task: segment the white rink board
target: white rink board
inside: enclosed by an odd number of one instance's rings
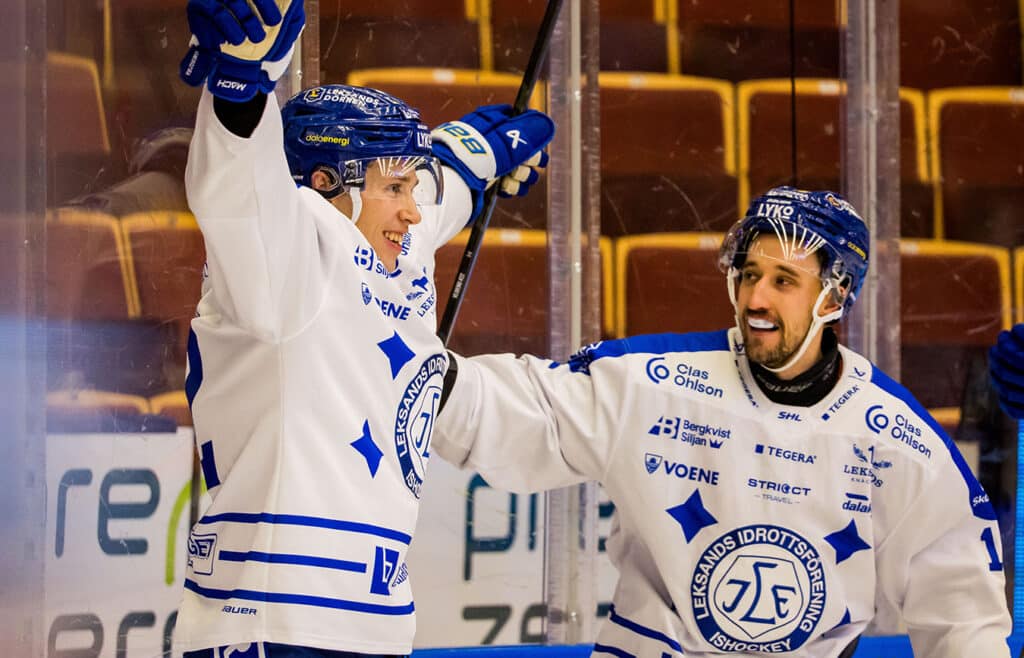
[[[192,474],[193,441],[191,428],[182,428],[175,434],[64,434],[47,436],[47,530],[45,576],[45,623],[49,657],[64,650],[78,657],[150,657],[163,655],[167,630],[172,630],[184,575],[189,514],[188,490]],[[176,507],[178,512],[175,524],[170,524]]]
[[[483,486],[473,487],[473,505],[467,505],[474,472],[460,471],[437,457],[430,462],[422,498],[419,520],[408,559],[417,615],[416,647],[476,646],[484,642],[502,645],[541,641],[542,625],[544,495],[516,495]],[[599,602],[610,602],[617,574],[603,552],[597,561],[598,578],[597,595]],[[609,519],[598,520],[598,536],[605,537],[611,524]],[[535,502],[535,515],[531,521],[531,497]],[[509,517],[514,504],[515,517]]]

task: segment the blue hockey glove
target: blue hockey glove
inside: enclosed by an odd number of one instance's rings
[[[990,350],[990,373],[993,385],[999,396],[1000,406],[1013,418],[1024,419],[1024,324],[1018,324],[1009,331],[1003,331],[999,334],[997,342]]]
[[[251,99],[259,92],[270,93],[290,62],[294,44],[304,25],[305,18],[302,0],[188,0],[187,15],[193,36],[187,53],[181,64],[180,74],[185,83],[199,87],[205,80],[212,94],[230,101],[243,102]]]
[[[442,124],[432,131],[434,155],[443,163],[458,172],[474,194],[474,216],[482,203],[482,192],[497,180],[502,179],[499,189],[500,196],[523,196],[539,177],[539,171],[547,162],[547,155],[543,150],[554,136],[555,124],[546,114],[532,109],[514,116],[510,105],[493,105],[481,107],[458,120]]]

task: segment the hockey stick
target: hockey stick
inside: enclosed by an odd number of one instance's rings
[[[438,332],[443,344],[447,345],[452,329],[464,296],[467,284],[476,260],[483,237],[495,208],[498,196],[499,180],[486,190],[482,214],[474,223],[453,284]],[[519,114],[525,111],[539,76],[541,66],[546,56],[554,26],[562,5],[562,0],[549,0],[520,86],[513,107],[513,113]]]

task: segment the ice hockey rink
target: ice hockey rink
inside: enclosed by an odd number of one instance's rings
[[[987,352],[999,331],[1024,320],[1024,73],[1022,0],[565,0],[531,105],[552,115],[558,127],[546,175],[528,197],[498,201],[448,345],[460,354],[531,353],[562,360],[589,342],[647,333],[709,331],[736,323],[716,257],[723,236],[752,198],[775,184],[840,191],[861,208],[873,232],[873,260],[864,296],[839,335],[909,389],[949,436],[991,498],[1002,535],[988,539],[993,563],[1002,563],[1013,621],[1012,656],[1024,656],[1024,533],[1024,486],[1018,481],[1024,430],[999,410],[988,377]],[[0,408],[4,530],[0,537],[0,656],[15,658],[144,658],[181,656],[173,638],[188,556],[188,532],[208,504],[184,385],[188,335],[203,276],[205,245],[184,194],[184,166],[200,94],[177,77],[189,37],[183,0],[4,0],[0,200]],[[511,494],[438,458],[431,460],[408,564],[418,620],[414,655],[429,658],[577,657],[590,655],[598,627],[608,622],[617,575],[604,550],[615,507],[596,483],[533,495]],[[345,83],[379,88],[405,100],[432,126],[486,104],[514,101],[546,6],[542,0],[306,0],[307,26],[295,61],[277,91],[280,99],[314,84]],[[469,236],[465,231],[438,252],[434,281],[440,318]],[[663,415],[652,419],[646,442],[683,441],[715,450],[715,439]],[[914,655],[904,635],[873,635],[869,626],[854,655],[858,658],[908,658]],[[663,656],[683,655],[667,643]]]

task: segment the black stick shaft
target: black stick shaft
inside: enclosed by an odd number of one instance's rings
[[[443,344],[447,345],[456,318],[486,230],[496,206],[498,195],[499,180],[486,190],[481,216],[474,222],[467,244],[452,286],[438,332]],[[546,56],[555,24],[562,5],[562,0],[549,0],[531,52],[530,58],[513,106],[513,112],[517,114],[525,111],[539,76],[541,67]]]

